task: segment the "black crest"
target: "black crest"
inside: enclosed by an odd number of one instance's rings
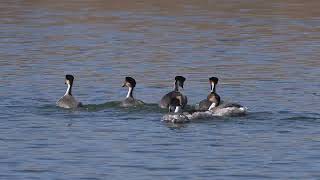
[[[181,76],[177,76],[176,75],[175,80],[178,81],[184,82],[186,79],[185,77]]]
[[[68,81],[73,82],[74,78],[72,75],[67,74],[65,78],[67,79],[65,80],[70,80]]]
[[[136,82],[134,78],[130,77],[126,77],[125,80],[126,82],[130,83],[132,87],[135,87],[136,86]]]
[[[210,80],[209,81],[213,82],[213,83],[217,84],[219,80],[217,77],[212,77],[208,79]]]

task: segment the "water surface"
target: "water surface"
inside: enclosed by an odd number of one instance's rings
[[[320,112],[319,72],[320,2],[296,0],[290,1],[264,1],[260,0],[226,1],[155,1],[84,1],[45,1],[0,1],[0,144],[0,179],[193,179],[317,179],[320,175]],[[187,79],[184,92],[188,97],[190,104],[194,105],[207,96],[209,89],[207,79],[211,76],[219,77],[218,93],[225,101],[238,102],[248,107],[250,112],[246,117],[213,118],[183,125],[166,124],[160,121],[164,113],[157,106],[161,96],[172,89],[174,75],[184,75]],[[84,110],[69,111],[55,107],[55,102],[65,93],[64,76],[67,72],[75,75],[73,94],[88,107]],[[135,96],[149,104],[145,108],[128,109],[120,108],[113,102],[123,99],[127,90],[120,87],[126,75],[134,76],[137,81]]]

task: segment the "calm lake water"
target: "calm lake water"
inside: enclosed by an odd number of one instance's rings
[[[170,0],[129,1],[69,0],[43,1],[0,1],[0,107],[0,179],[187,179],[320,179],[320,82],[320,2],[297,0],[287,1],[237,0],[195,1]],[[166,124],[160,120],[166,112],[158,108],[157,104],[163,94],[171,91],[175,74],[187,77],[184,93],[188,96],[190,105],[194,105],[207,96],[209,90],[208,77],[215,76],[220,78],[218,92],[223,100],[241,103],[249,108],[249,115],[242,117],[224,117],[200,120],[196,122],[182,125]],[[65,92],[64,76],[67,72],[73,74],[75,78],[73,93],[76,98],[87,105],[85,110],[70,111],[55,107],[55,103]],[[118,107],[114,101],[121,101],[128,91],[121,87],[123,80],[128,74],[137,80],[136,97],[148,103],[145,107],[127,109]]]

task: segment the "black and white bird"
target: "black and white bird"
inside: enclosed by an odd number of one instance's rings
[[[211,87],[211,89],[210,93],[205,100],[202,100],[199,104],[198,110],[203,111],[210,111],[214,113],[214,115],[221,116],[229,115],[233,116],[234,115],[238,115],[245,114],[247,110],[247,108],[239,104],[235,103],[228,103],[222,102],[220,97],[217,93],[216,91],[216,87],[218,83],[219,79],[216,77],[212,77],[208,79]]]
[[[174,86],[174,90],[170,92],[163,96],[161,100],[160,101],[159,106],[162,108],[169,108],[171,101],[177,98],[177,96],[181,96],[181,108],[184,108],[187,104],[188,101],[186,96],[181,93],[179,88],[181,87],[183,90],[184,83],[186,79],[182,76],[176,76],[175,79]]]
[[[188,113],[184,113],[182,110],[182,102],[183,98],[181,95],[175,96],[177,97],[172,98],[169,104],[169,113],[164,115],[162,118],[162,121],[174,123],[185,123],[190,122],[189,116],[191,115]]]
[[[136,82],[134,78],[130,77],[126,77],[124,83],[122,87],[128,87],[128,92],[126,97],[122,102],[121,100],[120,106],[125,107],[130,107],[134,106],[143,105],[144,103],[143,101],[136,99],[133,97],[133,91],[136,85]]]
[[[65,77],[65,84],[67,84],[67,88],[66,92],[56,103],[57,106],[64,108],[68,108],[68,109],[72,108],[76,108],[82,106],[82,104],[76,100],[72,94],[72,89],[74,78],[72,75],[67,74]]]
[[[220,97],[216,92],[216,86],[218,83],[218,78],[214,77],[210,77],[212,78],[209,78],[210,90],[210,92],[206,99],[200,101],[199,105],[198,110],[203,111],[209,110],[210,108],[215,107],[219,105],[220,105]]]

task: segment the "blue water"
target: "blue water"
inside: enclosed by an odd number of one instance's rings
[[[0,164],[0,179],[197,179],[318,179],[320,175],[320,94],[319,90],[320,64],[319,58],[320,16],[317,2],[293,1],[232,1],[184,2],[177,0],[126,2],[92,0],[68,1],[59,0],[55,2],[45,1],[0,1]],[[209,90],[208,77],[219,76],[218,92],[223,100],[242,104],[249,108],[249,115],[241,117],[220,117],[179,125],[160,122],[166,112],[156,107],[161,96],[172,90],[174,75],[182,75],[186,77],[184,94],[188,96],[190,106],[194,105],[207,96]],[[75,111],[56,108],[55,103],[65,92],[64,76],[67,72],[75,76],[73,95],[87,107]],[[116,104],[126,96],[126,89],[121,86],[126,75],[135,77],[137,84],[135,96],[148,104],[143,108],[121,108]]]

